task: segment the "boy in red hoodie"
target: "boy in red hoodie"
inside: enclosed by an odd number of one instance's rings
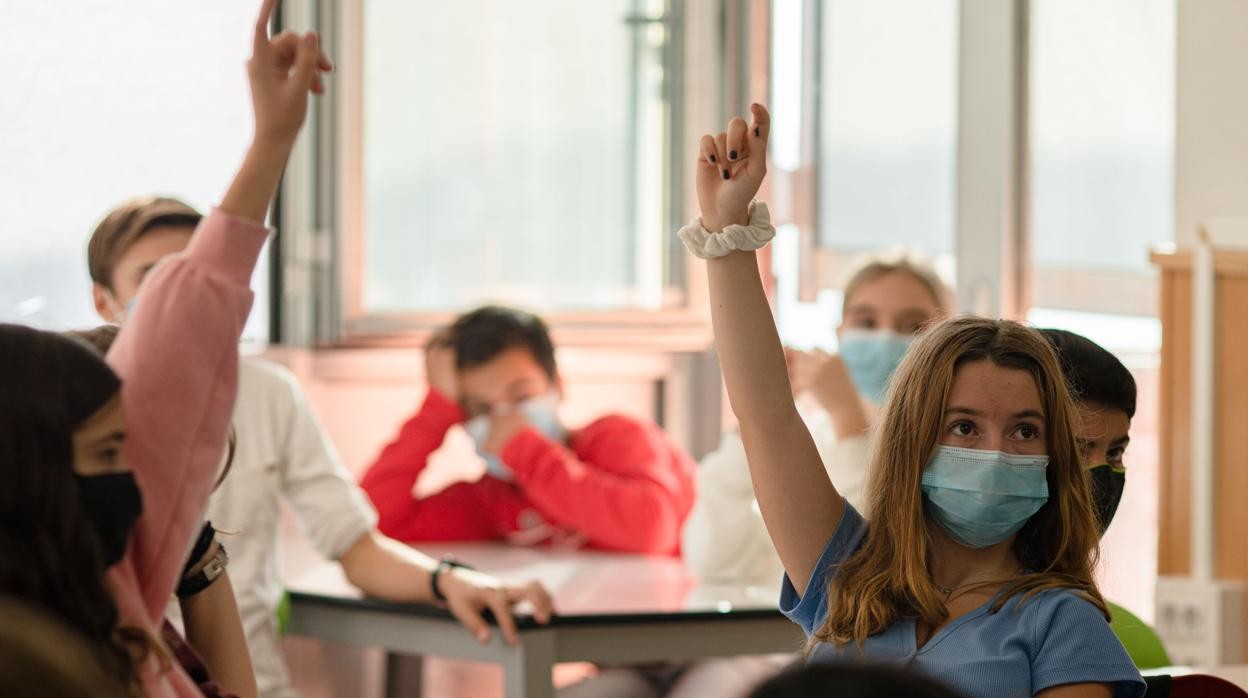
[[[620,415],[606,415],[579,429],[566,429],[556,411],[562,391],[553,344],[545,324],[535,314],[489,305],[463,315],[431,341],[425,357],[430,388],[421,407],[368,470],[361,483],[378,511],[381,532],[407,542],[506,539],[522,543],[554,541],[613,551],[677,555],[681,528],[694,500],[694,464],[657,425]],[[455,425],[464,425],[487,464],[486,475],[475,483],[459,483],[429,497],[415,498],[412,488],[432,455]]]

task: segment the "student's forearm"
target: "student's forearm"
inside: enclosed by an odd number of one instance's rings
[[[438,561],[407,546],[387,538],[374,531],[363,535],[339,560],[350,582],[369,595],[390,601],[428,603],[433,601],[431,586],[431,573]]]
[[[224,573],[205,589],[189,598],[179,600],[188,643],[196,650],[207,665],[211,678],[221,686],[226,694],[233,694],[241,698],[254,698],[258,691],[247,643],[228,573]]]
[[[732,407],[737,415],[758,503],[772,540],[797,591],[803,592],[825,543],[833,533],[843,510],[843,502],[829,479],[811,437],[794,405],[781,343],[765,296],[755,254],[738,252],[708,262],[712,320],[720,362]]]
[[[260,223],[264,222],[294,144],[259,137],[249,148],[244,161],[226,193],[219,207],[223,212]]]

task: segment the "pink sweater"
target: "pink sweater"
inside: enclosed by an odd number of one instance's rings
[[[252,303],[249,280],[268,231],[264,226],[214,210],[200,223],[186,251],[159,264],[145,280],[141,298],[106,359],[122,381],[122,397],[127,423],[125,453],[143,496],[143,513],[136,525],[126,557],[108,571],[107,580],[124,624],[145,630],[158,639],[164,612],[174,591],[194,537],[200,526],[223,454],[238,381],[238,342]],[[178,666],[162,667],[155,656],[145,665],[142,678],[149,697],[202,695],[192,681]]]

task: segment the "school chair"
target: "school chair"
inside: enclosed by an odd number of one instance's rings
[[[1109,601],[1108,606],[1111,612],[1111,627],[1133,661],[1139,669],[1151,669],[1171,666],[1172,663],[1159,636],[1153,628],[1133,614],[1120,606]]]
[[[1148,698],[1248,698],[1248,693],[1229,681],[1212,675],[1192,674],[1193,675],[1174,676],[1162,675],[1145,677]]]

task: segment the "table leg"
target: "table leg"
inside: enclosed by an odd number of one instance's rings
[[[385,659],[385,672],[384,694],[386,698],[420,698],[423,694],[423,657],[419,655],[405,655],[387,651]]]
[[[520,636],[521,641],[519,646],[509,649],[502,663],[503,669],[504,694],[505,698],[554,698],[554,689],[552,679],[553,666],[555,662],[555,631],[551,629],[523,631]]]

